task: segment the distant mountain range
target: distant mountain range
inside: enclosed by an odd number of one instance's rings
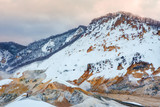
[[[76,41],[81,35],[82,34],[85,32],[86,28],[85,26],[79,26],[79,27],[68,31],[62,34],[57,35],[49,37],[50,38],[43,39],[32,43],[27,46],[26,47],[12,42],[7,43],[0,43],[0,49],[4,50],[9,52],[7,56],[3,55],[3,57],[1,54],[1,59],[5,60],[6,61],[2,61],[0,68],[1,71],[5,71],[11,73],[12,73],[16,70],[13,70],[23,66],[31,63],[35,61],[38,61],[46,59],[55,53],[69,45]]]
[[[19,52],[25,48],[27,47],[13,42],[0,42],[0,48],[1,50],[5,50],[9,52],[13,55],[15,55]]]

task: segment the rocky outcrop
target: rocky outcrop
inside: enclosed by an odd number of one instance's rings
[[[94,51],[92,50],[96,47],[90,46],[87,51],[87,53],[92,52],[90,51]]]
[[[42,82],[45,78],[45,76],[44,71],[40,70],[35,70],[37,71],[28,71],[24,72],[22,76],[19,78],[12,78],[13,81],[11,83],[1,86],[0,91],[0,104],[1,106],[5,105],[14,100],[19,96],[23,94],[23,93],[27,93],[26,97],[30,97],[32,96],[36,97],[36,98],[59,107],[67,106],[69,107],[69,106],[78,104],[84,101],[84,96],[92,95],[92,93],[86,91],[78,87],[70,87],[60,83],[56,82],[51,82],[51,80],[50,80],[46,82]]]

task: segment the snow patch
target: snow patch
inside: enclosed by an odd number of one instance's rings
[[[151,69],[145,71],[150,75],[154,72],[151,71]]]
[[[57,107],[55,106],[54,106],[48,103],[42,101],[38,101],[29,99],[25,99],[25,100],[16,101],[9,104],[4,107]]]
[[[0,86],[2,86],[10,83],[14,80],[10,79],[2,79],[4,80],[0,80]]]
[[[75,35],[72,35],[68,37],[65,42],[69,42]]]
[[[70,83],[60,79],[52,79],[50,82],[50,83],[57,82],[65,85],[69,87],[77,87],[77,86],[70,84]],[[46,79],[42,81],[43,83],[47,82],[48,79]]]
[[[132,76],[134,75],[130,74],[129,77],[129,81],[130,81],[134,84],[138,84],[138,82],[136,82],[142,78],[136,78]]]
[[[124,101],[124,102],[136,105],[142,106],[143,105],[135,102]]]
[[[44,52],[48,52],[49,47],[54,47],[55,45],[53,40],[51,38],[48,43],[46,43],[42,48],[43,53]]]
[[[81,89],[88,91],[86,90],[89,90],[91,88],[91,84],[89,82],[85,81],[79,86]]]

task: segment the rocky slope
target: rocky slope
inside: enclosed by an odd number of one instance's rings
[[[133,15],[129,13],[121,12],[116,13],[111,13],[99,18],[93,20],[82,33],[79,33],[78,37],[75,42],[71,42],[71,44],[59,51],[42,60],[36,60],[29,64],[22,67],[19,67],[13,75],[13,78],[22,79],[22,83],[30,78],[29,82],[24,91],[17,95],[17,97],[28,90],[33,91],[31,95],[43,101],[47,102],[56,106],[59,106],[64,104],[69,106],[72,105],[82,106],[81,104],[86,104],[84,100],[87,96],[88,100],[93,99],[92,94],[97,93],[117,93],[135,95],[148,95],[153,96],[159,98],[160,96],[160,53],[160,22],[147,18],[143,18]],[[28,75],[27,72],[37,70],[44,70],[43,75],[38,78],[35,83],[38,84],[38,88],[34,87],[33,80],[30,76],[24,79],[24,74]],[[45,45],[39,49],[46,53],[48,49]],[[62,95],[64,100],[55,100],[57,95]],[[54,42],[52,42],[52,39],[48,39],[49,46],[54,46]],[[71,97],[68,98],[68,96],[74,96],[73,100],[76,100],[76,103],[70,99]],[[101,99],[102,103],[97,102],[96,104],[104,104],[105,100]],[[32,72],[31,74],[34,75],[34,79],[37,75]],[[78,97],[85,95],[86,97],[80,98]],[[11,93],[18,92],[18,88],[16,91]],[[6,92],[2,91],[1,95]],[[2,98],[6,98],[5,94]],[[109,101],[106,105],[109,104]],[[13,90],[17,88],[13,88]]]
[[[17,106],[19,107],[23,105],[23,106],[35,106],[35,104],[37,105],[42,103],[42,105],[38,105],[40,106],[51,106],[50,104],[60,107],[66,107],[73,106],[77,107],[86,106],[124,106],[114,101],[109,101],[102,98],[103,99],[99,99],[95,98],[92,96],[93,94],[84,90],[80,88],[70,84],[66,82],[60,83],[56,81],[50,80],[46,82],[42,82],[45,78],[46,76],[45,71],[37,70],[35,71],[28,71],[24,72],[22,76],[19,78],[13,78],[2,80],[0,83],[0,106],[8,105],[5,107],[10,107]],[[44,103],[43,105],[42,101],[43,102],[45,102],[50,103],[47,105]],[[28,102],[28,104],[26,105],[23,104],[26,102]],[[40,102],[34,102],[34,100],[36,100]],[[94,103],[92,102],[93,100],[94,102]]]

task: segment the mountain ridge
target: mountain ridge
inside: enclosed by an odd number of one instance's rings
[[[92,20],[90,24],[91,24],[99,20],[105,19],[106,18],[110,18],[108,19],[113,18],[119,15],[120,15],[124,17],[130,18],[134,20],[137,20],[142,23],[150,24],[152,26],[157,26],[159,29],[160,25],[160,21],[150,18],[146,17],[142,17],[138,15],[133,14],[129,12],[121,11],[120,11],[113,13],[109,13],[103,16],[101,16]]]
[[[6,50],[10,52],[10,53],[14,55],[23,49],[27,47],[20,44],[13,42],[0,42],[0,49],[2,50]]]
[[[77,27],[79,28],[72,29],[61,34],[60,34],[53,36],[47,37],[49,38],[39,40],[29,44],[26,48],[17,53],[11,57],[11,58],[7,63],[5,67],[1,68],[1,70],[6,71],[10,73],[12,73],[16,70],[13,70],[23,66],[31,63],[35,61],[39,61],[47,58],[53,54],[64,48],[68,45],[77,40],[85,30],[85,26],[80,25],[82,26]],[[56,41],[55,43],[56,47],[54,46],[49,46],[44,48],[48,48],[48,50],[44,51],[45,49],[42,50],[41,48],[51,40]],[[65,42],[66,39],[67,41],[67,37],[71,36],[73,35],[73,37],[65,43],[62,43]],[[78,30],[80,30],[79,34],[78,34]],[[75,32],[76,33],[77,31],[77,34],[74,35]],[[7,68],[10,68],[8,71]],[[35,53],[36,55],[36,56],[34,55]],[[62,41],[61,43],[61,39]]]

